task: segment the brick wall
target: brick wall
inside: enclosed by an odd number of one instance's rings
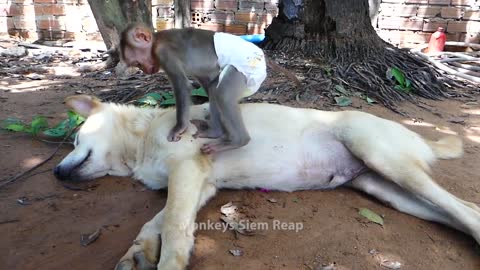
[[[393,44],[405,47],[413,47],[417,45],[428,41],[432,33],[436,31],[440,26],[445,28],[447,36],[447,41],[473,42],[480,43],[480,0],[381,0],[380,6],[379,15],[374,23],[378,33],[383,39]]]
[[[96,39],[100,38],[96,24],[89,6],[86,0],[0,0],[0,33],[21,37],[26,39],[57,40],[69,40]]]
[[[381,37],[392,44],[410,47],[427,42],[431,34],[440,26],[445,27],[448,41],[467,41],[480,43],[480,0],[376,0],[380,2],[379,15],[373,23]],[[30,39],[57,40],[64,40],[101,39],[97,27],[89,6],[86,0],[0,0],[0,35],[8,34]],[[279,0],[191,0],[192,18],[192,26],[200,28],[239,34],[250,34],[263,33],[266,28],[278,11],[277,6]],[[152,13],[157,30],[172,28],[174,23],[173,0],[152,0]]]
[[[277,6],[278,0],[191,0],[192,17],[192,26],[198,28],[232,33],[237,34],[251,34],[264,33],[264,30],[276,14],[278,10]],[[173,0],[153,0],[153,12],[157,14],[156,26],[157,30],[173,28],[174,19],[173,8]]]
[[[11,35],[34,40],[72,40],[101,39],[92,13],[88,4],[87,0],[0,0],[0,35]],[[276,15],[278,0],[192,0],[191,4],[192,14],[192,26],[200,28],[239,34],[247,34],[263,33],[266,27]],[[157,30],[173,28],[174,23],[173,0],[152,0],[152,14]]]

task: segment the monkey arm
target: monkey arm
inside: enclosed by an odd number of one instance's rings
[[[189,118],[189,112],[191,84],[185,73],[182,63],[179,57],[171,50],[165,48],[157,50],[157,58],[161,64],[162,69],[165,71],[173,88],[176,102],[176,117],[177,121],[175,125],[168,136],[168,141],[176,141],[180,140],[180,135],[187,129]]]

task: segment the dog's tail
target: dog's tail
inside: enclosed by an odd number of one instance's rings
[[[437,141],[425,140],[427,144],[431,147],[436,157],[440,159],[451,159],[461,157],[463,154],[463,142],[459,137],[455,136],[446,136]]]

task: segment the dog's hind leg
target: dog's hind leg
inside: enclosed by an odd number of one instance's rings
[[[409,156],[405,155],[400,152],[396,154],[390,153],[384,154],[372,151],[369,155],[363,158],[366,165],[377,172],[388,180],[392,181],[407,191],[416,195],[424,199],[437,206],[444,211],[453,219],[464,227],[476,240],[480,245],[480,213],[471,207],[464,204],[458,198],[441,187],[426,173],[429,169],[427,165],[418,160],[413,159]]]
[[[386,180],[375,172],[367,172],[357,177],[346,185],[364,192],[374,197],[397,210],[417,217],[426,220],[436,222],[455,228],[468,234],[470,233],[464,226],[453,219],[447,213],[437,206],[409,192],[392,182]]]

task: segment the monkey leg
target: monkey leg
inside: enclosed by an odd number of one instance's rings
[[[198,131],[192,136],[195,138],[209,138],[214,139],[222,137],[225,133],[221,123],[220,117],[220,113],[217,106],[216,102],[215,95],[209,95],[209,108],[210,112],[209,121],[204,120],[196,119],[191,120],[191,123],[195,125]],[[211,91],[208,92],[211,93]]]
[[[221,73],[217,87],[208,90],[212,101],[213,98],[213,108],[211,102],[210,113],[210,130],[214,130],[219,127],[223,127],[224,137],[218,142],[207,144],[202,147],[202,152],[206,154],[239,148],[249,143],[250,137],[243,121],[239,104],[239,100],[244,97],[245,91],[247,90],[246,77],[234,67],[229,64]]]

